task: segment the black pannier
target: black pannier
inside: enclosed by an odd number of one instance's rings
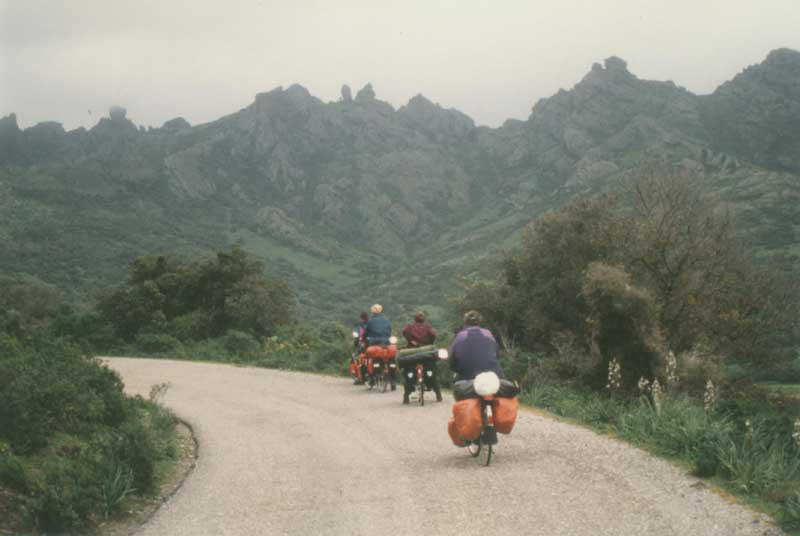
[[[475,392],[473,380],[460,380],[453,383],[453,394],[456,401],[472,398],[477,398],[480,396]],[[505,379],[500,379],[500,387],[495,396],[499,397],[508,398],[514,397],[518,395],[520,390],[516,383]]]
[[[438,360],[437,349],[428,347],[430,348],[416,349],[413,352],[408,349],[400,351],[397,356],[396,361],[399,367],[408,367],[415,366],[422,363],[428,365],[434,364]]]

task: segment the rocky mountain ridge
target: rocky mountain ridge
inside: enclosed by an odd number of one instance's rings
[[[93,128],[66,132],[58,123],[43,123],[21,130],[12,114],[0,121],[0,270],[31,272],[64,287],[77,287],[110,281],[124,270],[125,258],[154,249],[201,250],[239,241],[270,260],[300,288],[302,304],[310,310],[325,311],[331,294],[348,301],[388,296],[406,307],[435,306],[455,273],[469,271],[510,243],[524,225],[542,211],[556,207],[574,195],[611,188],[615,181],[657,161],[689,170],[740,212],[747,232],[765,252],[800,253],[800,179],[800,53],[785,49],[773,51],[763,63],[748,68],[710,95],[697,96],[671,82],[640,80],[616,56],[596,65],[572,88],[536,103],[527,121],[510,120],[498,128],[477,127],[469,117],[418,95],[398,109],[378,99],[369,83],[355,94],[345,85],[339,102],[324,103],[298,84],[258,94],[251,105],[210,123],[194,126],[178,117],[155,129],[137,128],[122,108],[115,108]],[[43,259],[62,263],[69,276],[59,267],[42,269]]]

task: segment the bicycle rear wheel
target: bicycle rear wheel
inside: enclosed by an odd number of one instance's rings
[[[418,398],[419,404],[420,406],[424,406],[424,394],[425,390],[424,383],[419,383],[418,381],[417,388]]]
[[[385,370],[383,370],[378,377],[378,382],[377,386],[381,393],[386,392],[386,391],[388,387],[387,374]]]
[[[492,458],[493,450],[493,444],[485,444],[481,446],[478,458],[478,462],[482,465],[487,466],[490,464]]]

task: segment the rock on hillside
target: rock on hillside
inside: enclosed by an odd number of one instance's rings
[[[763,63],[749,67],[730,81],[723,84],[712,95],[701,98],[701,111],[710,135],[709,141],[719,149],[748,159],[767,168],[795,172],[800,172],[800,52],[786,49],[772,51]]]

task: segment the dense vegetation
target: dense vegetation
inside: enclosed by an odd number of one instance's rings
[[[154,492],[157,481],[157,463],[175,456],[173,440],[175,422],[173,416],[152,400],[125,397],[119,376],[97,360],[83,355],[77,347],[48,333],[43,328],[32,337],[20,340],[6,333],[0,335],[0,488],[0,511],[3,515],[2,529],[32,527],[41,531],[54,532],[81,530],[119,511],[128,495],[135,494],[144,495]]]
[[[318,336],[311,337],[291,326],[293,298],[284,283],[263,276],[263,265],[237,247],[211,257],[185,263],[172,256],[144,256],[131,262],[129,280],[121,287],[103,292],[94,306],[80,311],[65,303],[60,291],[32,277],[0,276],[0,425],[0,508],[16,528],[28,526],[45,531],[80,531],[119,511],[127,496],[152,494],[157,483],[157,466],[175,456],[174,417],[155,402],[165,389],[156,385],[149,400],[125,396],[120,376],[88,354],[115,349],[174,354],[188,348],[192,357],[263,360],[266,366],[292,366],[300,355],[318,365],[318,356],[325,356]],[[341,330],[334,334],[340,344],[344,337]]]
[[[266,278],[263,272],[263,263],[236,246],[229,251],[218,252],[214,258],[184,262],[172,256],[151,255],[138,258],[131,263],[127,284],[106,294],[98,302],[97,309],[103,319],[111,325],[115,336],[126,343],[134,342],[143,347],[180,341],[185,342],[221,337],[233,331],[243,332],[255,337],[271,336],[277,328],[291,323],[294,305],[293,297],[284,281]]]
[[[713,477],[731,490],[764,503],[787,526],[800,528],[800,399],[767,391],[752,382],[757,376],[787,379],[800,373],[799,287],[774,263],[762,266],[736,237],[733,218],[695,186],[696,182],[682,175],[654,174],[628,182],[622,194],[580,199],[535,220],[526,231],[521,244],[503,260],[504,269],[495,281],[469,281],[459,308],[476,308],[484,312],[488,325],[502,338],[506,371],[522,381],[529,402],[615,434],[658,453],[685,460],[698,476]]]
[[[798,285],[773,264],[760,266],[736,237],[732,218],[699,190],[690,177],[655,175],[630,182],[622,200],[616,195],[579,199],[534,221],[524,234],[521,245],[505,259],[501,276],[494,281],[481,281],[468,285],[460,307],[481,309],[508,349],[541,353],[556,357],[568,348],[580,349],[588,358],[585,364],[576,363],[560,371],[561,377],[595,387],[603,387],[610,360],[617,359],[622,365],[625,389],[633,390],[641,377],[651,381],[662,372],[669,351],[684,356],[686,361],[765,368],[782,366],[795,357],[800,339]]]

